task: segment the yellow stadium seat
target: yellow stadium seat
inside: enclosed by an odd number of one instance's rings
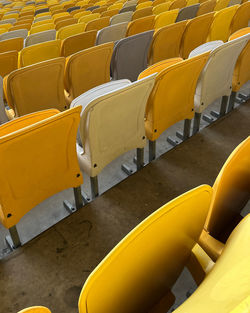
[[[105,17],[101,17],[97,19],[90,21],[86,24],[85,31],[97,30],[97,31],[105,27],[109,26],[110,18],[109,16]]]
[[[121,10],[123,6],[123,3],[116,3],[112,4],[111,6],[109,6],[108,10],[112,10],[117,9]]]
[[[13,27],[9,28],[9,31],[19,30],[20,29],[25,29],[30,30],[31,26],[30,22],[29,24],[20,24],[16,26],[11,26]]]
[[[146,1],[142,3],[141,3],[136,6],[136,10],[137,10],[148,7],[152,6],[152,1]]]
[[[216,4],[216,0],[210,0],[206,1],[200,4],[200,6],[197,12],[197,16],[198,16],[209,13],[214,11],[214,8]]]
[[[87,15],[91,15],[91,11],[81,11],[83,12],[79,12],[73,15],[74,18],[80,19],[80,17]]]
[[[37,22],[32,25],[32,27],[36,27],[42,25],[49,24],[53,23],[53,19],[49,19],[45,20],[42,20]]]
[[[180,9],[186,6],[186,0],[174,0],[171,4],[169,8],[169,10]]]
[[[93,10],[92,13],[100,13],[100,14],[107,11],[108,6],[106,5],[104,6],[102,6]]]
[[[1,41],[0,42],[0,53],[11,51],[19,51],[23,48],[24,40],[23,38],[19,37],[15,38],[9,39]]]
[[[126,37],[134,35],[140,33],[148,31],[154,29],[154,24],[155,16],[153,15],[149,16],[137,19],[129,23],[127,30]]]
[[[83,33],[68,37],[62,41],[61,50],[61,56],[62,56],[66,57],[75,53],[91,47],[95,46],[97,32],[98,31],[94,30],[93,31],[83,32]]]
[[[100,18],[101,14],[100,16],[100,13],[91,13],[93,14],[83,16],[79,18],[79,23],[87,23],[93,20]]]
[[[180,196],[166,204],[143,221],[124,238],[105,258],[90,275],[84,285],[79,300],[79,313],[92,313],[97,312],[101,313],[154,312],[167,312],[175,301],[175,297],[171,290],[180,274],[189,261],[192,251],[196,244],[200,235],[211,199],[212,192],[210,186],[204,185],[190,191]]]
[[[171,1],[167,1],[169,2],[165,2],[157,5],[153,7],[153,14],[155,15],[159,15],[161,13],[168,11],[171,4]]]
[[[207,41],[210,41],[221,40],[225,42],[227,41],[230,34],[230,28],[233,17],[239,6],[240,5],[235,5],[221,10],[215,13],[213,21],[211,25],[210,30]]]
[[[30,30],[30,34],[32,34],[44,31],[55,29],[55,25],[53,23],[50,23],[46,24],[37,26],[33,26]],[[36,25],[35,23],[34,25]]]
[[[177,17],[179,12],[179,9],[173,9],[175,10],[168,11],[161,13],[155,17],[155,19],[154,28],[157,29],[168,25],[171,24],[175,23]]]
[[[55,21],[57,18],[64,17],[71,17],[71,15],[67,12],[63,12],[56,14],[52,15],[52,19]]]
[[[17,26],[25,24],[30,24],[31,27],[32,21],[33,20],[27,19],[22,19],[24,20],[17,21],[17,22],[13,24],[13,26]]]
[[[0,53],[0,76],[4,77],[5,76],[16,69],[17,69],[18,65],[18,52],[16,51],[10,51],[6,52]]]
[[[140,18],[141,18],[152,15],[153,14],[152,9],[154,7],[150,6],[152,7],[147,7],[137,10],[133,13],[132,20],[132,21],[137,19]]]
[[[181,22],[177,23],[166,26],[159,29],[154,33],[153,39],[149,50],[148,61],[149,65],[156,63],[163,60],[175,57],[179,57],[180,53],[180,47],[182,38],[186,25],[186,20]]]
[[[209,52],[183,61],[181,61],[178,57],[174,63],[171,59],[162,61],[153,65],[141,73],[138,78],[140,79],[153,73],[158,73],[153,91],[152,91],[147,104],[145,125],[147,138],[149,139],[149,160],[151,161],[155,159],[156,147],[156,139],[167,129],[171,126],[180,121],[185,120],[183,139],[189,138],[191,120],[194,116],[194,98],[197,82],[200,74],[208,58]]]
[[[250,3],[249,1],[239,6],[232,20],[230,32],[232,34],[238,30],[244,28],[248,26],[248,23],[250,19]]]
[[[77,23],[79,24],[75,24],[67,26],[66,26],[60,29],[59,30],[57,33],[56,38],[62,40],[71,36],[84,32],[85,28],[85,24],[83,23]]]
[[[190,6],[198,3],[200,2],[197,0],[187,0],[186,5],[186,6]]]
[[[103,17],[107,16],[111,17],[115,15],[119,14],[119,9],[114,9],[112,10],[108,10],[104,12],[102,12],[101,17]]]
[[[165,0],[154,0],[152,3],[153,7],[154,7],[165,2]]]
[[[14,13],[12,14],[4,15],[2,18],[2,20],[10,19],[13,18],[18,19],[19,15],[18,13]]]
[[[229,3],[230,0],[217,0],[216,4],[214,8],[214,11],[219,11],[227,7]]]
[[[6,33],[12,26],[13,28],[13,25],[8,23],[6,24],[1,24],[0,27],[1,29],[5,29]]]
[[[78,22],[78,20],[74,18],[68,18],[68,19],[61,21],[57,23],[56,24],[55,28],[57,31],[62,28],[70,25],[77,24]]]
[[[45,13],[40,13],[36,15],[36,18],[41,17],[48,16],[52,16],[51,13],[47,12],[43,12]]]
[[[110,63],[113,51],[114,43],[106,43],[98,46],[83,50],[68,57],[66,62],[65,75],[65,88],[68,94],[68,101],[69,103],[84,92],[92,88],[104,83],[108,82],[110,79]]]
[[[180,55],[185,59],[188,58],[190,52],[197,47],[206,42],[210,27],[212,23],[214,14],[212,11],[211,13],[205,14],[192,19],[188,21],[185,30],[183,34],[181,46],[181,51]]]
[[[80,171],[77,159],[75,142],[80,116],[81,108],[77,107],[60,113],[56,110],[43,111],[24,116],[4,124],[0,127],[1,165],[0,175],[1,185],[0,195],[1,201],[0,212],[0,220],[4,227],[8,228],[14,242],[9,245],[16,247],[21,244],[17,232],[16,225],[24,215],[41,202],[53,195],[65,189],[73,187],[76,193],[80,193],[80,186],[83,180]],[[83,206],[82,201],[77,204],[78,208]]]
[[[19,57],[20,67],[22,67],[26,66],[40,62],[59,57],[60,55],[61,45],[61,41],[59,40],[54,40],[50,41],[44,42],[41,43],[26,47],[21,50],[20,53]]]

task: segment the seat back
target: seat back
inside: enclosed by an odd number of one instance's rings
[[[0,42],[0,53],[11,51],[19,51],[23,48],[24,40],[23,38],[19,37],[15,38],[9,39],[1,41]]]
[[[168,11],[161,13],[155,17],[155,21],[154,26],[155,29],[161,28],[168,25],[175,23],[176,19],[178,15],[179,9],[173,9],[175,10]]]
[[[119,40],[123,38],[125,38],[128,24],[128,22],[122,22],[124,23],[120,23],[109,26],[102,29],[98,32],[96,40],[96,45],[98,45],[109,42],[114,42]]]
[[[153,9],[153,14],[156,15],[160,14],[161,13],[168,11],[171,4],[171,1],[169,1],[156,5]]]
[[[152,10],[152,6],[148,7],[147,7],[137,10],[133,13],[132,20],[137,20],[135,19],[141,18],[152,15],[153,14]]]
[[[35,25],[37,22],[46,20],[50,20],[51,18],[51,16],[49,15],[45,16],[38,17],[35,19],[33,24]]]
[[[196,17],[189,21],[188,22],[184,31],[181,44],[181,55],[184,59],[188,58],[189,55],[192,50],[204,43],[205,43],[209,32],[210,26],[211,26],[214,14],[212,11],[211,13],[205,14],[201,16]]]
[[[187,7],[181,8],[176,19],[176,23],[177,22],[185,20],[192,19],[197,16],[196,15],[200,5],[199,3],[197,4],[191,5]]]
[[[152,1],[144,1],[144,2],[137,4],[136,9],[137,10],[147,7],[153,6],[152,5]]]
[[[214,18],[210,28],[210,31],[208,37],[208,41],[221,40],[225,42],[227,41],[230,34],[230,28],[233,17],[239,6],[240,5],[236,5],[221,10],[214,15]]]
[[[227,242],[223,251],[210,273],[196,290],[174,313],[211,313],[209,312],[218,313],[249,313],[250,275],[250,269],[249,265],[250,261],[250,251],[249,247],[250,229],[250,215],[249,213],[234,230]]]
[[[99,18],[88,22],[86,26],[85,31],[96,30],[98,31],[99,30],[105,27],[109,26],[110,17],[101,17]]]
[[[239,6],[233,17],[230,30],[231,34],[232,34],[238,30],[243,28],[248,27],[248,25],[250,18],[250,2],[248,1]]]
[[[7,229],[18,223],[21,218],[34,207],[41,202],[51,196],[65,189],[81,185],[82,179],[77,159],[75,142],[78,125],[80,117],[81,108],[76,108],[60,113],[56,110],[51,110],[34,113],[14,120],[0,126],[0,174],[1,189],[0,192],[0,221]]]
[[[0,125],[5,123],[8,122],[8,118],[6,114],[4,102],[3,97],[3,80],[1,76],[0,77]]]
[[[41,32],[49,30],[55,29],[55,27],[54,23],[47,23],[47,24],[35,26],[35,23],[34,25],[30,30],[29,34],[31,35],[32,34]]]
[[[185,119],[192,119],[194,115],[194,97],[196,84],[200,73],[207,60],[209,53],[204,53],[206,54],[199,55],[193,58],[182,61],[177,60],[177,64],[171,64],[171,59],[160,62],[153,65],[140,74],[139,78],[145,77],[153,72],[158,73],[153,91],[152,91],[147,104],[145,126],[148,139],[152,141],[156,140],[165,130],[176,123]]]
[[[126,35],[127,37],[131,36],[144,32],[152,30],[154,27],[154,22],[155,16],[153,15],[149,16],[148,16],[141,18],[135,20],[130,22],[128,26]]]
[[[227,7],[228,7],[229,1],[231,0],[217,0],[216,3],[214,10],[215,11],[219,11]]]
[[[136,10],[136,4],[133,5],[125,7],[122,8],[119,13],[123,13],[132,11],[132,12]]]
[[[55,108],[61,111],[67,109],[64,94],[64,74],[65,58],[58,58],[56,59],[35,64],[31,66],[22,68],[12,72],[6,79],[4,83],[5,93],[9,106],[13,108],[17,116],[28,114],[32,112],[38,111],[51,108]],[[34,82],[39,82],[39,84],[34,84]]]
[[[92,30],[94,31],[89,31],[68,37],[62,41],[61,50],[61,55],[65,57],[66,57],[75,53],[94,46],[95,45],[97,32],[96,30]]]
[[[52,29],[52,30],[45,31],[29,35],[25,40],[25,47],[27,47],[36,44],[53,40],[57,39],[56,38],[56,30]]]
[[[242,37],[226,43],[222,44],[211,52],[209,59],[201,74],[197,85],[195,97],[195,108],[196,112],[203,112],[207,106],[217,99],[223,96],[230,96],[231,92],[232,84],[233,73],[237,59],[245,46],[249,39],[250,35],[247,35]]]
[[[133,12],[134,11],[128,11],[130,12],[126,12],[115,15],[111,17],[110,21],[110,25],[112,25],[124,22],[130,22],[132,18]]]
[[[140,73],[147,67],[147,60],[148,52],[152,39],[154,31],[150,31],[142,33],[122,39],[116,43],[113,54],[111,62],[111,70],[113,79],[121,79],[126,78],[132,81],[135,81]]]
[[[179,56],[180,52],[180,47],[181,41],[186,25],[186,20],[181,22],[172,24],[161,28],[157,30],[154,34],[152,42],[149,51],[148,59],[148,63],[151,65],[160,61],[171,58]]]
[[[30,46],[26,47],[25,48],[21,50],[19,58],[20,63],[20,67],[22,67],[37,63],[43,61],[49,60],[55,58],[60,57],[61,41],[59,40],[54,40],[52,41],[44,42]]]
[[[108,43],[83,50],[72,55],[67,58],[65,72],[65,89],[68,91],[71,101],[86,91],[101,84],[108,82],[110,79],[110,61],[112,56],[114,44],[112,43]]]
[[[217,177],[213,187],[214,192],[208,216],[205,224],[205,228],[210,234],[216,238],[222,234],[233,222],[239,215],[250,198],[250,162],[249,158],[250,148],[250,137],[249,137],[239,145],[231,154],[226,161]]]
[[[75,24],[79,23],[78,22],[78,20],[74,18],[67,18],[67,19],[57,22],[55,28],[57,31],[61,28],[63,28],[63,27]]]
[[[79,18],[79,23],[87,23],[93,20],[100,18],[100,13],[91,13],[93,14],[85,15]]]
[[[114,16],[115,15],[119,14],[119,9],[112,9],[114,10],[109,10],[102,12],[101,16],[104,17],[105,16],[109,16],[110,18]]]
[[[24,29],[20,29],[18,30],[10,31],[6,33],[1,34],[0,37],[0,41],[14,38],[19,38],[19,37],[24,39],[26,38],[28,34],[28,30]]]
[[[79,300],[79,313],[102,313],[106,312],[115,313],[150,312],[171,289],[186,264],[192,250],[200,235],[207,212],[211,197],[211,187],[204,185],[190,191],[182,195],[171,201],[152,214],[127,235],[105,258],[90,275],[83,288]]]
[[[11,72],[17,69],[18,63],[18,52],[16,51],[10,51],[6,52],[0,53],[0,76],[3,77],[7,75]]]
[[[186,0],[174,0],[171,4],[169,8],[169,10],[180,9],[186,6]]]
[[[84,32],[85,28],[85,24],[83,23],[78,23],[80,24],[75,24],[63,27],[60,29],[59,29],[57,33],[56,38],[62,40],[71,36],[79,34],[83,32]]]

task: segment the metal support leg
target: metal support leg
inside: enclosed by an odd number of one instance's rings
[[[90,200],[86,194],[81,190],[81,186],[79,186],[74,188],[73,189],[74,192],[75,206],[67,200],[65,200],[64,199],[63,204],[67,211],[71,214],[75,212],[79,209],[83,207],[85,203],[86,205]]]
[[[98,177],[96,176],[94,177],[90,177],[91,191],[91,193],[92,199],[96,198],[99,194],[98,181]]]
[[[15,225],[13,226],[9,229],[9,234],[11,235],[7,235],[6,238],[5,238],[8,245],[12,250],[17,248],[22,245],[21,244],[20,238],[16,227]]]
[[[231,112],[234,108],[236,97],[236,92],[232,92],[230,96],[228,108],[227,113]]]
[[[149,162],[153,161],[156,157],[156,141],[153,141],[149,140]]]
[[[136,162],[137,171],[143,168],[144,164],[144,148],[137,148],[136,153],[137,153]]]
[[[201,113],[195,113],[193,127],[192,135],[196,134],[199,130],[200,129]]]
[[[229,97],[227,96],[223,96],[222,98],[220,110],[220,117],[224,116],[226,114],[227,108]]]
[[[83,204],[83,199],[81,191],[81,186],[77,186],[79,187],[73,188],[74,192],[75,203],[76,209],[77,210],[83,207],[84,203]]]
[[[183,139],[183,141],[189,138],[190,137],[191,121],[190,119],[185,119],[184,124]]]

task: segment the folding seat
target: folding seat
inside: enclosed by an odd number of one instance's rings
[[[250,64],[249,60],[250,56],[250,41],[249,41],[244,48],[238,58],[234,70],[232,86],[232,92],[230,98],[228,109],[228,111],[230,111],[234,108],[234,104],[236,99],[236,93],[240,90],[243,85],[247,83],[250,79]],[[232,35],[230,36],[229,40],[232,40],[237,38],[243,35],[248,34],[250,33],[250,27],[246,28],[244,28],[238,31]]]
[[[10,51],[6,52],[0,53],[0,76],[3,77],[7,75],[11,72],[17,69],[18,63],[18,52],[16,51]]]
[[[67,12],[71,13],[72,12],[81,8],[80,6],[74,6],[72,7],[67,9]]]
[[[199,0],[187,0],[186,6],[190,6],[196,4],[200,3],[199,2]]]
[[[125,78],[131,81],[135,81],[140,73],[147,67],[147,60],[148,52],[152,39],[154,31],[150,31],[142,33],[119,40],[116,44],[114,50],[111,62],[111,70],[112,78],[116,80]]]
[[[29,31],[31,27],[31,24],[19,24],[21,25],[13,26],[9,29],[9,31],[13,31],[18,30],[27,29]]]
[[[108,10],[104,12],[102,12],[101,17],[109,16],[110,18],[115,15],[119,14],[119,9],[115,9],[111,10]]]
[[[88,10],[92,12],[94,10],[100,7],[101,6],[91,6],[85,9]]]
[[[161,13],[168,11],[171,4],[171,1],[167,1],[169,2],[165,2],[157,5],[153,7],[153,14],[155,15],[159,15]]]
[[[203,15],[214,11],[214,8],[216,4],[216,0],[209,0],[207,1],[206,1],[200,4],[200,6],[197,12],[197,16]]]
[[[19,51],[23,48],[24,40],[23,38],[17,37],[19,38],[14,38],[5,40],[1,40],[0,43],[0,53],[11,51]]]
[[[11,14],[5,15],[2,17],[2,21],[3,20],[14,18],[16,19],[20,16],[19,15],[18,13],[15,13]]]
[[[135,5],[137,5],[138,1],[136,0],[131,0],[126,2],[125,2],[123,6],[123,8],[129,7]]]
[[[123,6],[123,3],[115,3],[111,5],[108,9],[109,10],[117,9],[121,10]]]
[[[65,72],[65,89],[67,93],[66,95],[68,103],[69,103],[84,92],[90,89],[106,82],[110,81],[110,62],[112,55],[114,44],[112,43],[108,43],[83,50],[72,55],[67,58]]]
[[[241,4],[241,0],[230,0],[230,1],[228,5],[228,6],[232,6],[238,4],[240,5]]]
[[[148,16],[131,21],[128,25],[126,36],[128,37],[131,36],[144,32],[150,31],[150,30],[154,29],[154,26],[155,16],[153,15],[149,16]]]
[[[151,6],[149,7],[147,7],[137,10],[133,13],[132,20],[137,20],[135,19],[141,18],[152,15],[153,14],[152,9],[153,7]]]
[[[186,27],[183,34],[181,45],[181,51],[180,55],[185,59],[189,56],[190,52],[197,47],[205,43],[213,20],[214,13],[212,11],[211,13],[205,14],[192,19],[187,22]]]
[[[40,13],[49,12],[49,8],[41,8],[43,9],[39,9],[35,11],[35,16]]]
[[[51,16],[49,15],[45,15],[47,16],[36,17],[36,18],[33,23],[34,24],[35,24],[40,21],[49,20],[51,20]]]
[[[156,141],[163,132],[171,126],[180,121],[185,120],[184,127],[183,140],[187,139],[190,135],[191,120],[194,115],[194,98],[196,86],[199,76],[208,58],[209,53],[208,52],[190,59],[184,60],[180,58],[169,59],[155,64],[148,68],[139,75],[139,79],[152,74],[153,73],[157,73],[155,85],[147,104],[145,119],[146,134],[149,141],[149,162],[156,158]],[[171,144],[172,142],[171,138],[167,139]]]
[[[17,20],[18,19],[10,18],[12,19],[1,20],[0,22],[1,26],[3,24],[14,24]]]
[[[199,130],[201,115],[204,110],[214,101],[222,97],[220,112],[215,116],[220,117],[225,115],[228,102],[228,97],[230,96],[232,89],[232,84],[233,74],[236,62],[241,52],[247,43],[250,37],[250,34],[229,42],[223,43],[219,43],[217,47],[210,52],[210,55],[207,63],[200,75],[195,94],[195,115],[193,133],[194,135]],[[194,50],[189,57],[194,56],[204,51],[204,47],[209,45],[204,44]],[[206,116],[205,115],[205,120],[209,122],[214,121]]]
[[[231,0],[217,0],[214,10],[215,11],[219,11],[227,7],[228,7],[229,1]]]
[[[14,110],[15,116],[19,116],[46,109],[55,108],[62,111],[68,108],[68,107],[65,101],[64,90],[64,74],[65,58],[57,58],[55,59],[39,63],[13,71],[4,80],[4,90],[8,105]],[[39,81],[39,84],[33,84],[34,81]]]
[[[80,186],[83,180],[79,167],[77,159],[75,141],[80,115],[81,108],[75,108],[61,113],[54,109],[38,112],[24,116],[4,124],[0,127],[1,159],[2,166],[0,171],[1,189],[0,194],[1,202],[0,211],[1,209],[0,220],[4,227],[9,229],[11,238],[6,238],[10,246],[15,248],[21,245],[16,226],[23,216],[30,211],[37,205],[51,196],[63,190],[73,187],[74,191],[77,209],[83,206],[81,195]]]
[[[1,125],[9,121],[9,120],[6,114],[4,102],[3,95],[3,81],[1,75],[0,77],[0,125]]]
[[[54,23],[49,23],[47,24],[36,26],[31,27],[30,32],[29,34],[33,34],[41,32],[55,29],[55,27]]]
[[[54,23],[53,19],[51,18],[49,19],[38,21],[37,22],[32,24],[32,27],[36,27],[42,25],[53,23]]]
[[[29,65],[48,60],[55,58],[60,57],[61,44],[61,40],[51,40],[53,41],[44,42],[30,46],[24,48],[20,51],[19,60],[20,67],[28,66]]]
[[[120,11],[120,13],[130,12],[131,11],[135,11],[136,9],[136,4],[126,7],[123,7]]]
[[[36,19],[38,19],[42,17],[49,16],[51,18],[52,17],[51,13],[47,12],[49,13],[44,13],[38,14],[36,15]]]
[[[204,185],[190,191],[176,198],[163,206],[143,221],[124,238],[105,258],[90,275],[84,285],[79,300],[79,313],[110,312],[130,313],[135,312],[167,312],[175,301],[175,297],[171,289],[182,271],[189,261],[202,229],[211,198],[211,187]],[[95,301],[97,296],[100,301]],[[117,301],[113,301],[114,297]]]
[[[234,15],[232,20],[230,32],[232,34],[238,30],[243,28],[248,27],[248,23],[250,19],[250,2],[246,2],[241,5],[240,5]]]
[[[174,0],[171,4],[169,8],[169,10],[180,9],[186,6],[186,0]]]
[[[47,31],[41,32],[33,34],[30,35],[26,37],[24,44],[25,48],[26,47],[36,44],[53,40],[57,39],[56,38],[56,30],[49,30]]]
[[[77,106],[81,106],[82,110],[78,141],[80,146],[78,149],[78,157],[81,170],[90,176],[92,198],[99,195],[97,175],[102,171],[104,167],[110,163],[116,158],[130,150],[137,149],[138,162],[137,167],[138,171],[143,165],[143,149],[146,144],[144,121],[145,108],[148,97],[154,85],[154,74],[146,79],[132,83],[128,80],[123,80],[113,81],[90,90],[72,101],[71,107]],[[101,145],[95,143],[101,141]],[[110,126],[103,128],[104,125]],[[93,125],[95,129],[93,133]]]
[[[62,41],[61,50],[61,56],[62,56],[66,57],[75,53],[91,47],[95,46],[97,32],[95,29],[94,31],[90,31],[68,37]]]
[[[112,25],[124,22],[130,22],[132,18],[133,12],[134,11],[130,11],[128,12],[120,13],[111,17],[110,21],[110,25]]]
[[[68,18],[68,19],[61,21],[57,23],[56,24],[55,28],[57,31],[62,28],[70,25],[77,24],[78,22],[78,20],[74,18]]]
[[[16,30],[10,31],[6,33],[0,35],[0,41],[14,38],[19,38],[17,37],[25,39],[28,35],[28,33],[27,29],[20,29]]]
[[[97,31],[105,27],[109,26],[110,21],[110,17],[100,17],[100,18],[90,21],[86,24],[85,32],[86,31],[97,30]]]
[[[98,32],[96,40],[96,45],[98,45],[109,42],[115,42],[121,39],[125,38],[127,29],[128,22],[123,22],[125,23],[121,23],[109,26],[102,29]]]
[[[88,23],[90,21],[94,20],[98,18],[100,18],[100,13],[91,13],[93,14],[83,16],[79,18],[79,23]]]
[[[83,16],[87,15],[91,15],[91,12],[89,11],[83,11],[81,12],[77,12],[77,13],[73,15],[73,17],[78,19]]]
[[[23,19],[19,21],[19,19],[15,24],[14,22],[13,26],[18,26],[24,24],[30,24],[31,27],[31,25],[33,21],[34,20],[28,19]]]
[[[65,18],[70,17],[72,16],[67,12],[62,12],[60,13],[54,14],[53,13],[52,18],[54,21],[58,18],[65,17],[63,18],[67,17]]]
[[[154,7],[165,2],[165,0],[154,0],[152,4],[153,6]]]
[[[200,4],[196,4],[192,5],[185,7],[181,9],[180,10],[176,19],[176,23],[177,22],[185,20],[192,19],[197,16],[196,15],[199,8]]]
[[[160,61],[175,57],[180,57],[180,49],[182,37],[186,26],[186,21],[181,22],[175,23],[158,29],[154,34],[152,42],[149,50],[148,59],[148,64],[151,65]]]
[[[249,265],[250,251],[249,247],[250,229],[250,215],[249,213],[234,230],[227,242],[223,250],[221,255],[208,275],[201,284],[187,300],[173,312],[176,313],[211,313],[249,313],[250,297],[250,284],[248,283],[250,279],[250,269]]]
[[[177,17],[179,12],[179,9],[173,9],[175,10],[168,11],[161,13],[155,17],[155,21],[154,28],[156,29],[161,28],[168,25],[175,23]]]
[[[233,17],[239,6],[235,5],[221,10],[215,13],[213,21],[211,25],[210,30],[208,37],[208,41],[210,41],[221,40],[225,42],[227,41],[230,34],[230,28]]]
[[[106,5],[104,6],[102,6],[98,8],[93,10],[92,13],[98,13],[102,14],[102,13],[107,11],[108,6]]]
[[[85,28],[85,24],[83,23],[77,23],[79,24],[75,24],[67,26],[66,26],[60,29],[57,33],[56,38],[62,40],[74,35],[76,35],[84,32]]]
[[[152,6],[152,1],[146,1],[142,3],[141,3],[136,6],[136,10],[142,9],[143,8]]]

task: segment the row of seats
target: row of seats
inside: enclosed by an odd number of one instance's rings
[[[249,313],[250,297],[250,269],[249,265],[250,257],[249,241],[250,235],[250,213],[244,219],[240,214],[249,200],[250,188],[250,164],[249,160],[250,146],[250,137],[248,137],[231,154],[221,170],[212,188],[207,185],[202,185],[179,196],[163,206],[143,221],[124,238],[104,259],[89,276],[82,289],[78,303],[79,313],[116,313],[149,312],[153,313],[167,312],[175,302],[175,296],[172,289],[184,267],[188,268],[198,286],[192,295],[173,312],[180,313]],[[30,307],[18,313],[50,313],[50,310],[44,307]]]
[[[37,64],[41,68],[39,80],[34,77],[32,81],[38,81],[43,88],[38,92],[35,85],[27,82],[25,75],[19,80],[10,75],[5,81],[12,101],[20,97],[23,106],[40,103],[41,107],[46,98],[50,100],[50,109],[29,114],[4,124],[0,128],[1,188],[0,192],[1,206],[0,220],[16,239],[17,235],[15,226],[23,216],[36,205],[53,194],[70,187],[74,187],[76,208],[82,207],[83,201],[81,194],[82,175],[80,169],[90,176],[92,197],[98,196],[98,175],[105,166],[124,153],[133,149],[137,149],[136,165],[138,170],[142,168],[144,163],[144,149],[147,137],[149,141],[149,162],[155,158],[155,144],[158,137],[168,128],[179,121],[185,120],[183,139],[190,137],[191,118],[216,99],[230,96],[234,71],[236,71],[234,77],[249,79],[249,50],[250,28],[246,28],[247,35],[242,36],[242,31],[234,35],[235,39],[225,43],[216,42],[215,48],[207,47],[208,51],[201,46],[201,52],[193,51],[194,56],[185,60],[178,58],[165,60],[150,67],[141,73],[138,80],[132,83],[126,79],[112,81],[89,90],[72,100],[71,109],[60,113],[55,107],[54,94],[60,91],[47,86],[55,80],[61,80],[62,92],[58,104],[63,103],[63,81],[64,59],[57,59],[57,65],[51,72],[48,67],[54,60]],[[32,102],[27,96],[21,97],[23,89],[32,87],[34,94]],[[76,63],[69,72],[70,79],[74,69],[87,67],[96,61],[83,66]],[[27,67],[20,70],[21,74],[33,67]],[[75,140],[78,127],[77,144],[77,154]],[[245,83],[241,79],[236,86]],[[91,78],[88,68],[86,77]],[[98,65],[96,71],[102,72]],[[111,43],[102,46],[108,48]],[[29,191],[35,189],[31,196]],[[246,73],[240,77],[241,72]],[[21,243],[18,241],[15,246]],[[73,88],[77,85],[73,83]]]

